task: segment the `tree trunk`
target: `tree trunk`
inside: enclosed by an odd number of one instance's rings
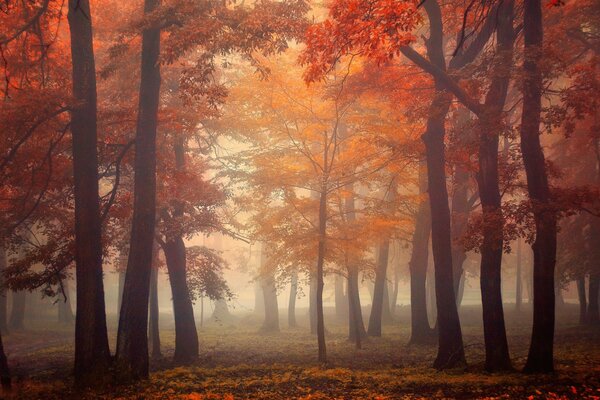
[[[163,244],[163,248],[166,260],[172,294],[175,323],[175,346],[174,361],[178,363],[188,363],[194,361],[199,356],[199,347],[192,303],[187,283],[186,266],[186,250],[182,237],[178,236],[177,237]]]
[[[316,294],[317,291],[316,286],[317,286],[316,282],[317,282],[315,274],[313,272],[309,272],[309,316],[310,330],[311,334],[317,334],[317,329]]]
[[[522,298],[523,300],[522,291],[522,246],[521,239],[517,239],[516,264],[516,289],[515,306],[517,311],[520,311],[522,306]]]
[[[430,208],[427,193],[427,177],[426,166],[422,161],[419,167],[419,193],[423,197],[420,202],[416,217],[415,228],[412,239],[412,248],[411,257],[409,264],[411,295],[411,331],[410,344],[424,344],[430,342],[433,332],[429,325],[427,307],[427,294],[426,285],[429,250],[429,239],[431,227],[430,212]]]
[[[6,255],[4,247],[0,246],[0,334],[6,334],[8,327],[8,311],[7,296],[8,292],[5,286],[4,273],[7,263]]]
[[[553,347],[555,316],[554,281],[554,271],[556,259],[557,222],[555,213],[550,206],[550,193],[544,156],[540,143],[541,96],[543,83],[541,70],[543,34],[541,0],[524,1],[524,45],[523,108],[520,134],[522,155],[526,173],[529,198],[533,205],[536,233],[535,241],[533,245],[534,257],[534,298],[533,325],[530,348],[525,368],[525,372],[550,372],[554,371],[553,358]]]
[[[589,324],[596,325],[600,324],[599,305],[600,278],[600,274],[596,273],[590,274],[588,286],[589,298],[587,313],[587,320]]]
[[[501,278],[501,271],[503,248],[503,228],[504,218],[502,214],[498,166],[499,136],[502,126],[503,109],[506,99],[510,78],[510,69],[514,39],[513,24],[513,12],[514,4],[512,0],[502,2],[498,12],[496,61],[492,70],[492,80],[485,101],[485,114],[479,118],[480,133],[477,181],[483,214],[483,239],[480,247],[481,259],[480,281],[482,301],[484,335],[486,354],[485,369],[491,372],[512,369],[511,365],[506,335],[502,301]]]
[[[153,249],[153,258],[150,282],[149,309],[149,340],[151,344],[151,358],[158,359],[162,357],[161,348],[159,322],[158,289],[158,247],[155,242]]]
[[[378,259],[375,279],[373,299],[368,328],[367,332],[369,336],[373,336],[380,337],[382,330],[382,317],[384,305],[384,291],[387,284],[386,277],[388,263],[389,247],[390,242],[389,238],[385,238],[379,247],[378,255]],[[388,316],[389,314],[389,302],[388,304]]]
[[[264,309],[264,301],[262,287],[260,281],[257,279],[254,283],[254,292],[255,296],[254,300],[255,300],[254,312],[257,314],[264,315],[265,310]]]
[[[335,281],[335,293],[334,291],[335,309],[336,317],[341,320],[342,320],[348,316],[348,303],[344,289],[344,281],[343,277],[336,273],[334,277]]]
[[[11,390],[11,377],[6,355],[4,350],[1,333],[0,336],[0,383],[5,393]]]
[[[161,81],[159,64],[160,46],[160,29],[156,27],[147,27],[142,33],[142,46],[141,75],[138,116],[137,121],[134,170],[134,202],[130,245],[117,340],[116,359],[121,377],[125,380],[131,379],[136,380],[148,377],[148,342],[147,337],[149,286],[150,281],[155,222],[156,182],[156,136],[160,86]],[[159,6],[161,0],[144,0],[144,14],[149,14]]]
[[[227,303],[225,299],[219,299],[215,301],[215,307],[211,318],[216,321],[222,323],[231,320],[231,315],[229,311]]]
[[[24,322],[26,303],[26,298],[27,296],[25,291],[12,291],[12,305],[10,318],[9,323],[9,329],[17,331],[24,329]]]
[[[74,322],[75,318],[72,310],[70,298],[70,292],[69,287],[68,280],[63,281],[64,297],[58,301],[58,319],[59,323],[64,324],[70,325]]]
[[[295,310],[296,308],[296,303],[298,287],[298,274],[297,270],[293,270],[291,278],[290,291],[288,306],[288,327],[293,328],[297,326]]]
[[[324,182],[321,189],[319,203],[319,220],[318,218],[319,236],[316,277],[316,305],[317,327],[318,351],[318,361],[324,364],[327,360],[326,353],[325,332],[323,306],[324,272],[324,265],[326,246],[327,202],[326,179],[324,176],[323,180]],[[326,164],[328,161],[327,152],[325,151],[325,155],[324,159]]]
[[[73,160],[75,212],[75,257],[77,288],[76,302],[75,353],[75,378],[78,385],[86,385],[98,382],[97,377],[106,373],[110,360],[110,353],[107,332],[103,281],[101,227],[98,185],[97,126],[97,102],[95,68],[93,48],[92,21],[88,0],[69,0],[68,18],[71,42],[73,95],[77,102],[71,113],[72,150]]]
[[[265,306],[265,318],[261,330],[263,332],[279,332],[279,313],[276,289],[273,275],[268,275],[261,278],[261,281]]]
[[[586,296],[585,279],[585,275],[577,279],[577,288],[579,303],[579,325],[583,325],[587,323],[587,301]]]

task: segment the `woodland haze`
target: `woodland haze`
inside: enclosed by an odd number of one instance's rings
[[[543,399],[600,398],[600,0],[184,0],[1,0],[0,5],[0,398],[14,399],[430,399]]]

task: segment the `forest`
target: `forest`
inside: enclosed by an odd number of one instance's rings
[[[600,0],[0,0],[0,399],[177,399],[200,400],[275,399],[600,399]]]

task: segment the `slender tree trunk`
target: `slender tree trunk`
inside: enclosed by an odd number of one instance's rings
[[[324,363],[327,361],[326,350],[323,305],[324,271],[324,265],[326,246],[327,202],[326,177],[323,178],[324,183],[321,189],[319,203],[319,218],[318,222],[319,232],[318,255],[317,259],[316,294],[317,333],[318,345],[318,358],[319,362]],[[327,153],[325,150],[325,155],[324,159],[326,164],[328,161]]]
[[[0,384],[2,388],[5,393],[11,390],[11,377],[6,355],[4,350],[1,333],[0,335]]]
[[[149,340],[151,344],[151,358],[158,359],[162,357],[161,348],[159,322],[158,289],[158,247],[156,242],[153,247],[153,258],[150,282],[149,311]]]
[[[135,170],[133,215],[130,245],[117,340],[116,360],[120,371],[120,376],[125,380],[131,379],[136,380],[148,377],[148,342],[147,337],[149,286],[150,281],[156,210],[155,211],[156,191],[156,136],[160,86],[161,81],[159,64],[160,46],[160,29],[156,27],[147,27],[142,33],[142,51],[139,105],[136,134],[134,172]],[[144,14],[149,14],[159,6],[161,0],[144,0]]]
[[[175,342],[175,346],[174,361],[178,363],[188,363],[194,361],[199,356],[199,347],[192,303],[187,283],[186,266],[186,250],[182,237],[178,236],[162,245],[165,255],[172,295],[176,337]]]
[[[579,303],[579,325],[583,325],[587,323],[587,302],[586,295],[585,280],[585,276],[581,276],[581,277],[577,279],[577,288]]]
[[[430,208],[427,192],[427,176],[426,167],[422,161],[419,167],[419,189],[420,195],[424,197],[420,202],[416,217],[415,228],[412,239],[412,248],[411,257],[409,264],[411,295],[411,331],[410,344],[422,344],[429,343],[433,334],[429,324],[427,308],[427,295],[426,284],[429,253],[429,238],[431,229]]]
[[[26,300],[27,296],[25,291],[11,291],[12,305],[10,318],[9,323],[9,329],[17,331],[24,329],[24,320],[25,316]]]
[[[386,238],[379,247],[378,256],[377,268],[376,272],[374,290],[372,306],[369,320],[369,324],[367,332],[369,336],[375,336],[380,337],[382,329],[382,316],[384,304],[384,291],[386,283],[386,275],[388,262],[389,246],[389,238]]]
[[[97,109],[95,67],[93,48],[92,19],[88,0],[69,0],[68,18],[71,42],[73,95],[78,105],[71,111],[71,122],[75,209],[75,257],[77,288],[77,296],[75,338],[75,378],[78,385],[86,385],[98,382],[98,376],[106,374],[110,361],[110,354],[107,332],[103,281],[101,227],[98,185],[97,132]]]
[[[265,306],[265,317],[261,331],[264,332],[279,332],[279,314],[276,289],[273,275],[268,275],[261,278],[261,281]]]
[[[297,270],[293,270],[291,278],[290,291],[288,306],[288,327],[292,328],[297,326],[295,308],[296,310],[296,303],[298,287],[298,274]]]
[[[311,334],[317,334],[317,310],[316,312],[317,307],[316,303],[317,282],[316,275],[312,272],[310,272],[309,279],[309,316],[310,330]]]
[[[550,372],[554,370],[553,355],[553,347],[555,316],[554,281],[554,271],[556,259],[557,224],[555,212],[550,208],[550,193],[544,155],[540,144],[539,131],[541,113],[542,77],[541,69],[543,36],[541,0],[524,1],[524,44],[523,106],[520,136],[522,153],[527,179],[529,198],[533,205],[536,233],[535,241],[533,245],[534,257],[534,298],[533,325],[530,348],[525,368],[525,372]]]
[[[336,317],[341,320],[348,316],[348,302],[346,298],[347,295],[344,292],[344,281],[343,277],[336,273],[334,277],[335,281],[335,293],[334,291],[335,309]]]
[[[485,368],[489,371],[510,370],[511,366],[506,335],[502,301],[501,271],[503,248],[503,230],[504,218],[502,214],[498,166],[499,136],[502,126],[502,116],[510,79],[510,69],[514,39],[513,24],[513,0],[502,2],[498,12],[496,63],[492,71],[492,80],[485,101],[485,116],[481,116],[479,122],[480,135],[479,142],[479,168],[477,179],[483,215],[483,239],[480,247],[481,259],[480,284],[481,288],[484,332],[486,355]]]
[[[75,318],[72,310],[70,298],[70,290],[68,280],[63,281],[64,296],[66,296],[58,301],[58,319],[59,323],[64,324],[70,325],[74,322]]]
[[[521,239],[517,239],[516,264],[516,291],[515,306],[517,311],[521,311],[523,297],[522,294],[523,290],[522,289],[522,246]]]
[[[0,246],[0,334],[6,334],[8,327],[8,310],[7,295],[8,293],[5,284],[4,274],[7,263],[6,255],[4,247]]]
[[[397,304],[399,291],[400,276],[399,265],[394,269],[394,279],[392,293],[390,300],[390,312],[392,317],[396,315]]]
[[[589,324],[596,325],[600,324],[599,305],[600,277],[600,273],[592,273],[589,278],[588,290],[589,294],[589,299],[587,313],[587,320]]]

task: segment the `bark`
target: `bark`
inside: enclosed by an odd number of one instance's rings
[[[11,313],[9,323],[9,328],[12,330],[24,330],[24,321],[26,304],[26,300],[27,296],[25,291],[11,291],[12,304]]]
[[[173,239],[163,244],[163,248],[166,260],[170,283],[173,303],[173,309],[175,321],[175,346],[174,361],[177,363],[189,363],[198,358],[199,350],[198,337],[195,322],[192,303],[187,283],[186,266],[186,250],[182,237],[178,236]]]
[[[279,332],[279,314],[275,281],[272,275],[261,277],[261,284],[263,292],[263,296],[265,305],[265,316],[261,331],[264,332]]]
[[[69,285],[67,280],[63,281],[64,298],[60,299],[58,303],[58,319],[59,323],[69,325],[73,323],[75,319],[71,306]]]
[[[97,99],[91,16],[89,0],[69,0],[68,18],[71,42],[73,95],[77,102],[71,113],[71,121],[75,211],[75,258],[77,289],[76,302],[75,353],[75,379],[78,385],[97,383],[97,377],[106,373],[110,362],[110,353],[107,334],[102,264],[102,251],[100,209],[98,191],[97,122]]]
[[[382,330],[382,319],[384,304],[384,293],[386,284],[386,276],[388,263],[389,247],[390,242],[389,238],[384,239],[379,248],[377,266],[374,286],[372,307],[370,315],[368,328],[367,332],[369,336],[373,336],[380,337]],[[388,316],[389,314],[389,302],[388,304]]]
[[[431,229],[430,208],[427,193],[426,195],[427,187],[426,167],[422,162],[419,168],[419,192],[424,198],[420,201],[415,223],[415,228],[412,239],[412,248],[411,257],[409,264],[411,295],[411,331],[410,344],[424,344],[430,342],[433,332],[429,325],[427,309],[427,295],[426,284],[429,250],[429,238]]]
[[[6,355],[4,350],[1,333],[0,335],[0,384],[2,387],[4,392],[10,391],[11,387],[11,377]]]
[[[318,361],[324,364],[327,360],[326,353],[325,332],[323,306],[324,272],[324,263],[326,247],[327,200],[326,181],[326,176],[323,179],[323,185],[321,189],[319,203],[319,219],[318,217],[319,236],[316,276],[316,305],[318,352]],[[327,151],[325,151],[324,156],[325,166],[328,161]]]
[[[311,334],[317,334],[317,329],[316,294],[317,291],[316,286],[316,275],[311,272],[309,278],[309,316],[310,330]]]
[[[159,64],[160,46],[160,29],[156,27],[147,27],[142,35],[141,77],[138,116],[137,120],[134,169],[134,193],[132,227],[129,253],[118,329],[116,359],[121,377],[125,380],[136,380],[148,377],[148,342],[147,337],[149,286],[150,281],[155,222],[156,182],[156,136],[160,86],[161,81]],[[160,0],[144,0],[144,14],[149,14],[160,5]]]
[[[555,316],[554,281],[554,272],[556,260],[557,225],[555,212],[550,209],[550,193],[544,155],[540,143],[539,130],[541,113],[542,79],[542,72],[540,68],[543,39],[542,14],[541,0],[524,1],[524,62],[522,119],[520,132],[522,157],[526,173],[529,198],[533,206],[536,234],[533,246],[534,257],[533,300],[533,325],[531,343],[525,368],[525,372],[550,372],[554,371],[553,347]]]
[[[335,293],[334,291],[335,309],[336,317],[341,320],[348,316],[348,302],[346,297],[347,295],[344,291],[344,278],[337,273],[334,278],[335,280]]]
[[[577,279],[577,288],[579,304],[579,325],[583,325],[587,323],[587,302],[586,295],[585,280],[585,275]]]
[[[159,323],[158,289],[158,247],[155,242],[153,250],[153,258],[150,284],[149,307],[149,340],[151,344],[151,357],[157,359],[162,357],[161,350]]]
[[[426,130],[423,135],[426,151],[430,205],[432,226],[432,249],[435,268],[435,277],[438,335],[438,352],[433,366],[437,369],[444,369],[466,365],[461,330],[453,284],[452,247],[450,223],[450,214],[446,184],[445,159],[445,118],[450,105],[449,95],[444,91],[445,85],[438,78],[434,77],[436,92],[429,111]],[[432,64],[445,71],[445,63],[443,49],[443,35],[441,11],[436,1],[426,1],[424,5],[430,20],[430,36],[426,43],[428,56]]]
[[[523,292],[522,285],[522,244],[520,239],[517,240],[516,263],[516,291],[515,306],[517,311],[520,311],[522,306],[522,301],[523,297],[522,292]]]
[[[588,285],[589,299],[587,313],[587,320],[589,324],[596,325],[600,324],[599,305],[600,278],[600,274],[596,273],[590,275]]]
[[[502,126],[503,109],[506,99],[510,78],[510,66],[512,62],[512,52],[514,39],[513,24],[513,1],[509,0],[502,3],[498,12],[497,43],[496,58],[492,73],[493,77],[485,101],[485,112],[480,116],[479,125],[480,130],[477,180],[483,215],[483,239],[480,247],[481,259],[480,281],[482,301],[484,336],[486,354],[485,369],[490,372],[512,369],[511,365],[506,334],[502,301],[501,271],[503,248],[503,224],[504,218],[502,214],[498,164],[499,136]]]
[[[298,288],[298,273],[296,269],[292,273],[290,287],[290,293],[288,305],[288,327],[293,328],[297,326],[296,317],[296,303]]]
[[[6,253],[4,247],[0,246],[0,334],[6,334],[8,327],[8,309],[7,296],[8,292],[5,286],[4,277],[4,271],[7,265]]]

